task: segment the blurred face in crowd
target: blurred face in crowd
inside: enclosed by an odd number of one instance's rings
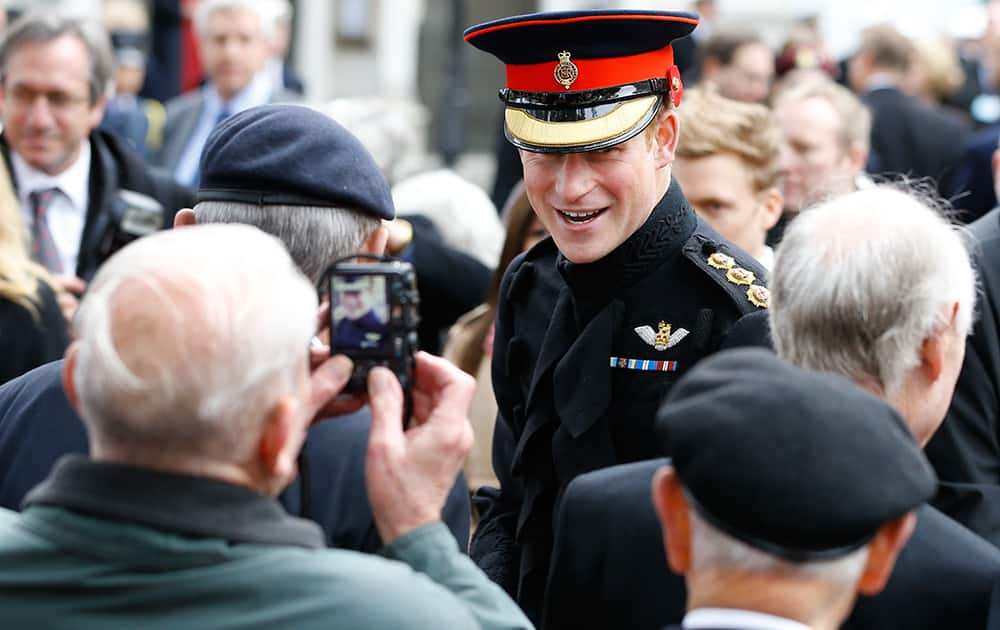
[[[588,263],[602,258],[620,245],[644,223],[666,188],[661,184],[662,173],[669,175],[669,165],[673,158],[677,135],[677,117],[672,111],[652,123],[655,127],[609,149],[574,153],[537,153],[521,150],[526,190],[532,206],[541,222],[553,238],[561,253],[573,263]]]
[[[774,111],[775,118],[782,130],[782,189],[786,209],[797,211],[830,195],[855,190],[854,179],[864,166],[864,152],[846,147],[842,139],[842,127],[836,111],[827,100],[816,96],[798,101],[780,103]]]
[[[89,81],[90,71],[90,57],[84,44],[76,36],[64,35],[48,42],[24,43],[8,57],[3,84],[2,116],[5,136],[11,148],[32,167],[52,175],[63,172],[75,162],[79,155],[82,142],[99,123],[104,113],[104,97],[91,101]]]
[[[755,191],[751,171],[741,158],[731,153],[718,153],[698,158],[677,158],[674,167],[674,173],[689,202],[699,215],[723,236],[753,256],[759,257],[764,251],[766,233],[777,221],[780,216],[782,204],[780,191],[772,187],[759,192]]]
[[[255,11],[240,9],[219,9],[210,14],[200,41],[201,60],[207,77],[215,84],[220,96],[224,100],[230,99],[246,87],[266,62],[270,54],[269,44],[263,36],[259,17]]]
[[[770,49],[762,43],[750,43],[741,47],[736,51],[730,64],[719,66],[713,80],[717,84],[720,94],[725,97],[746,102],[762,102],[768,97],[774,73],[774,56]]]

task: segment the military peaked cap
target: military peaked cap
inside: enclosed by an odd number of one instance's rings
[[[679,105],[683,87],[670,42],[690,34],[699,21],[697,14],[646,10],[597,10],[539,13],[496,20],[466,29],[465,41],[499,58],[506,66],[506,87],[499,92],[505,107],[505,134],[515,146],[534,152],[575,152],[606,148],[632,138],[646,128],[660,110],[664,94],[669,94],[675,106]]]

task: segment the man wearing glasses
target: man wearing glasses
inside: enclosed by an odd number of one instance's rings
[[[115,137],[96,129],[104,113],[106,91],[113,67],[107,35],[94,23],[69,16],[30,14],[12,24],[0,45],[0,71],[3,132],[0,143],[4,164],[13,179],[30,235],[32,256],[58,278],[63,290],[60,300],[65,314],[70,316],[82,291],[101,263],[126,242],[171,224],[176,209],[193,204],[192,192],[151,171]]]

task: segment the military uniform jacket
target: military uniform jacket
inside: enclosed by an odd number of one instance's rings
[[[103,262],[118,249],[137,236],[159,229],[172,228],[174,216],[179,209],[193,206],[195,199],[191,190],[175,183],[169,176],[147,165],[111,133],[97,129],[89,135],[92,153],[88,195],[88,202],[79,251],[76,276],[89,281]],[[10,166],[9,148],[4,140],[0,139],[0,151],[13,178],[13,170]],[[143,209],[158,210],[136,212],[138,199]]]
[[[502,488],[481,489],[475,501],[481,517],[470,555],[494,579],[514,595],[529,615],[538,619],[552,543],[552,521],[557,500],[570,480],[582,473],[616,464],[660,456],[652,424],[659,403],[679,376],[719,347],[733,323],[745,314],[766,308],[767,295],[760,266],[696,217],[674,180],[643,226],[603,259],[584,265],[573,264],[561,256],[549,238],[513,262],[501,286],[494,345],[493,380],[499,409],[493,451],[494,467]]]

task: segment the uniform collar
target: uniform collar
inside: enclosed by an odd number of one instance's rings
[[[584,264],[574,264],[559,254],[558,268],[577,301],[601,301],[636,283],[662,264],[672,255],[680,251],[697,226],[696,216],[684,197],[676,180],[672,179],[667,191],[643,225],[614,250],[599,260]]]
[[[682,625],[685,630],[695,630],[713,628],[730,628],[742,630],[811,630],[808,626],[797,621],[786,618],[753,611],[723,608],[701,608],[692,610],[685,615]]]
[[[26,497],[24,506],[49,505],[110,520],[131,522],[174,533],[199,537],[220,538],[233,543],[271,544],[316,548],[325,547],[323,533],[315,523],[290,516],[274,498],[265,496],[245,487],[215,480],[119,464],[92,461],[82,455],[68,455],[59,460],[49,477]]]

